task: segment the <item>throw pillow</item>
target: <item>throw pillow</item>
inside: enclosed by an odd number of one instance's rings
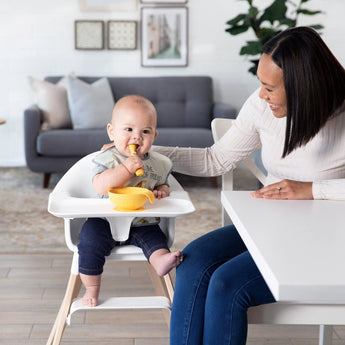
[[[107,78],[102,78],[91,84],[89,84],[77,78],[67,77],[67,94],[72,123],[74,129],[83,129],[106,128],[107,123],[110,121],[111,116],[114,105],[114,100],[111,88]]]
[[[42,130],[46,130],[64,128],[71,128],[71,120],[67,100],[67,78],[63,77],[56,85],[49,82],[39,80],[29,76],[28,79],[35,102],[42,111],[43,119],[41,127]]]

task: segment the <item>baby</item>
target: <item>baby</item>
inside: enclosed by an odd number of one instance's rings
[[[98,194],[106,196],[109,189],[117,187],[128,186],[144,187],[152,190],[156,198],[160,199],[169,195],[169,188],[167,184],[167,179],[172,167],[170,159],[158,153],[150,151],[153,142],[157,135],[156,127],[157,121],[157,114],[154,106],[148,99],[137,95],[128,95],[117,101],[113,110],[111,121],[107,126],[107,131],[110,139],[115,145],[102,152],[94,158],[94,172],[93,185]],[[83,299],[83,304],[89,306],[97,306],[101,280],[105,258],[118,243],[113,239],[109,224],[106,220],[99,218],[89,218],[84,224],[80,234],[78,247],[79,253],[79,271],[81,279],[86,289]],[[163,276],[182,262],[183,258],[181,251],[170,252],[166,242],[166,238],[159,226],[159,218],[135,218],[132,223],[128,240],[124,243],[135,245],[143,249],[144,254],[159,276]],[[131,155],[129,145],[136,145],[136,155]],[[135,174],[138,169],[143,169],[144,173],[141,177]]]

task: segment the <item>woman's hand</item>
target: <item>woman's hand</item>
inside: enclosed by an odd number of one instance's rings
[[[101,151],[103,151],[115,145],[113,144],[115,143],[107,143],[109,144],[104,144],[101,149]]]
[[[302,200],[313,199],[312,188],[312,182],[301,182],[289,180],[286,179],[276,183],[267,186],[255,192],[251,193],[251,196],[255,198],[274,199],[297,199]]]

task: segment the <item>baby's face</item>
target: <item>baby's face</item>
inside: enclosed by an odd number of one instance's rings
[[[140,158],[143,158],[145,154],[149,151],[157,134],[156,129],[156,119],[155,115],[148,111],[146,108],[136,104],[131,104],[133,105],[123,106],[117,110],[116,114],[112,117],[112,121],[107,128],[109,137],[113,142],[120,153],[126,156],[130,156],[129,144],[136,144],[137,147],[136,151]]]

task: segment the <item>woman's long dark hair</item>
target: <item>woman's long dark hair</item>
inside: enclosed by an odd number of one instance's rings
[[[282,32],[274,37],[263,46],[263,53],[270,55],[274,61],[282,70],[287,103],[287,123],[284,150],[282,157],[284,157],[313,138],[331,117],[335,116],[337,109],[343,105],[345,100],[345,69],[338,61],[316,31],[307,27],[296,27]]]

